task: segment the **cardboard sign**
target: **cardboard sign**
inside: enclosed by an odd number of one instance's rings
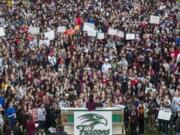
[[[163,120],[169,121],[171,118],[172,113],[171,109],[167,108],[161,108],[159,111],[158,115],[158,119]]]
[[[117,35],[117,31],[118,33],[117,29],[115,29],[109,28],[108,31],[108,35],[115,35],[113,36]]]
[[[150,23],[153,24],[159,24],[160,22],[160,17],[158,16],[151,15],[150,18]]]
[[[62,33],[64,33],[66,31],[66,27],[64,26],[60,26],[57,28],[57,32]]]
[[[97,35],[97,39],[104,39],[105,36],[104,33],[98,33]]]
[[[133,33],[127,33],[126,36],[126,40],[134,40],[135,38],[135,34]]]
[[[96,111],[92,112],[86,111],[77,111],[79,112],[74,112],[74,135],[84,135],[88,133],[90,133],[92,135],[112,135],[112,111]]]
[[[85,22],[83,26],[83,31],[87,31],[94,30],[95,29],[95,25],[94,24]]]
[[[40,34],[40,28],[38,27],[29,27],[29,28],[28,32],[34,35]]]
[[[0,27],[0,36],[5,36],[5,32],[3,27]]]
[[[55,34],[53,30],[45,33],[44,34],[45,38],[48,38],[48,40],[53,40],[55,38]]]

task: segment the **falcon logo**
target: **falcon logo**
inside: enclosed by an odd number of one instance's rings
[[[110,133],[110,129],[104,129],[106,130],[98,129],[97,129],[99,125],[102,125],[106,127],[108,125],[108,121],[102,116],[98,114],[91,113],[89,114],[85,114],[78,117],[78,118],[81,122],[81,124],[76,127],[80,132],[80,135],[109,135]],[[96,129],[93,128],[97,127],[96,128]]]

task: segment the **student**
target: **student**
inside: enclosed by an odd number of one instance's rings
[[[90,95],[89,100],[88,102],[87,100],[86,107],[88,110],[89,111],[94,111],[96,108],[96,103],[95,103],[93,95]]]

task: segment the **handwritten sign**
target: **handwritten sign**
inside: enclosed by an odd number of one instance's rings
[[[0,27],[0,36],[5,36],[5,32],[3,27]]]
[[[87,31],[88,36],[95,37],[97,33],[97,31],[93,29]]]
[[[115,29],[109,28],[108,31],[108,35],[115,35],[113,36],[117,35],[117,29]]]
[[[161,108],[159,111],[158,115],[158,119],[163,120],[169,121],[171,118],[172,113],[171,109],[167,108]]]
[[[48,40],[53,40],[55,38],[55,34],[53,30],[45,33],[44,34],[45,38],[48,38]]]
[[[153,93],[157,91],[155,88],[146,87],[145,90],[145,94],[150,93],[152,93],[153,91]]]
[[[66,31],[66,27],[64,26],[60,26],[57,28],[57,32],[62,33],[64,33]]]
[[[104,39],[105,36],[104,33],[98,33],[97,35],[97,39]]]
[[[94,24],[85,22],[83,27],[83,31],[87,31],[94,30],[95,29],[95,25]]]
[[[124,38],[124,32],[120,31],[117,31],[116,37],[117,36],[123,38]]]
[[[29,28],[28,32],[34,35],[40,34],[40,28],[38,27],[29,27]]]
[[[126,36],[126,40],[134,40],[135,38],[135,34],[133,33],[127,33]]]
[[[159,24],[160,22],[160,17],[158,16],[151,15],[150,18],[150,23],[153,24]]]

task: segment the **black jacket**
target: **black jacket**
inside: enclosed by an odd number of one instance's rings
[[[180,132],[180,119],[179,117],[176,121],[175,130],[176,132]]]

